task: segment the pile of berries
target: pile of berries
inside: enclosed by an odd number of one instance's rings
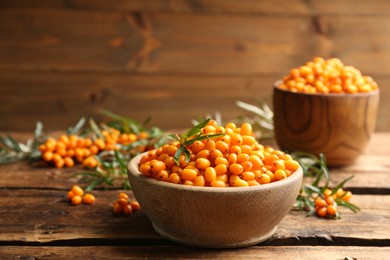
[[[351,66],[345,66],[339,59],[335,58],[325,60],[320,57],[316,57],[313,61],[309,61],[305,65],[292,69],[288,75],[284,77],[282,82],[278,86],[279,88],[289,90],[293,92],[316,93],[321,93],[325,94],[330,93],[346,93],[351,94],[369,92],[376,90],[378,87],[377,83],[369,76],[363,76],[359,70]]]
[[[76,135],[61,135],[58,139],[48,138],[44,144],[40,145],[39,150],[41,151],[43,160],[50,163],[54,164],[54,166],[58,168],[67,167],[72,167],[77,163],[81,163],[84,167],[95,168],[100,163],[95,156],[101,152],[106,150],[108,151],[120,149],[120,145],[128,145],[140,139],[144,139],[148,137],[147,132],[142,132],[138,135],[131,133],[130,134],[122,133],[116,129],[111,128],[108,130],[103,130],[102,133],[103,138],[98,138],[94,139],[81,137]],[[141,153],[146,147],[140,147]]]
[[[67,196],[71,203],[71,204],[76,205],[81,204],[81,202],[90,205],[94,203],[96,199],[95,198],[93,194],[88,193],[84,195],[84,190],[80,187],[76,185],[72,186],[71,190],[68,191]]]
[[[336,200],[342,200],[348,202],[352,196],[352,193],[349,191],[345,191],[341,188],[339,188],[332,196],[333,190],[329,189],[326,189],[321,196],[317,197],[315,200],[315,209],[317,216],[324,218],[327,217],[338,217],[337,204]]]
[[[122,213],[127,216],[132,214],[134,210],[135,211],[139,211],[141,209],[140,205],[137,201],[133,200],[130,201],[128,196],[127,194],[122,192],[122,193],[119,194],[117,199],[113,205],[113,212],[118,215]]]
[[[139,169],[142,174],[163,181],[179,184],[198,186],[225,187],[236,187],[253,186],[265,184],[286,178],[299,168],[299,163],[291,158],[291,156],[281,151],[269,147],[267,148],[257,142],[253,135],[251,123],[243,123],[239,128],[233,123],[228,123],[224,126],[218,126],[215,120],[210,120],[205,127],[201,128],[201,135],[224,134],[219,137],[213,138],[205,138],[201,140],[197,140],[185,148],[189,151],[190,158],[187,162],[185,154],[181,154],[176,163],[175,160],[175,155],[181,144],[177,141],[163,146],[155,150],[149,151],[140,161]]]

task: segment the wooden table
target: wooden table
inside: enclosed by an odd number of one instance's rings
[[[356,177],[346,185],[354,194],[352,202],[360,206],[361,212],[355,214],[345,208],[341,210],[342,220],[327,220],[314,217],[305,217],[305,212],[291,211],[280,224],[275,234],[270,240],[258,245],[240,249],[218,250],[197,248],[180,245],[162,238],[153,229],[151,223],[142,212],[138,212],[129,217],[114,216],[110,208],[120,190],[99,190],[93,192],[98,199],[93,206],[81,205],[72,207],[65,198],[67,190],[76,182],[68,177],[72,169],[59,170],[51,168],[31,168],[25,162],[0,166],[0,258],[33,259],[69,259],[74,256],[79,259],[94,258],[191,258],[226,258],[236,259],[240,258],[309,259],[390,259],[390,133],[376,133],[365,153],[354,165],[340,169],[332,169],[331,176],[335,182],[352,175]]]

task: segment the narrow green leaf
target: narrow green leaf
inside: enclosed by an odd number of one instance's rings
[[[176,152],[174,156],[174,160],[177,165],[180,165],[179,160],[180,157],[182,153],[186,150],[187,150],[185,146],[181,145]]]
[[[321,193],[321,189],[317,187],[310,185],[305,185],[305,187],[304,188],[306,193],[310,195],[314,193],[320,194]]]
[[[102,134],[100,129],[93,119],[90,119],[89,122],[92,130],[95,135],[102,139],[104,139],[103,135]]]
[[[181,139],[181,142],[185,142],[187,138],[191,137],[198,134],[201,130],[202,128],[206,126],[211,119],[209,118],[204,121],[198,124],[183,134],[180,139]]]
[[[37,150],[38,148],[39,142],[39,138],[41,137],[43,130],[43,124],[39,121],[37,121],[34,133],[34,137],[33,142],[31,147],[33,151]]]
[[[349,209],[355,213],[357,213],[360,209],[359,207],[353,204],[346,201],[340,200],[341,199],[337,199],[335,200],[338,205],[347,207]]]
[[[346,183],[353,178],[354,178],[354,175],[352,175],[341,182],[334,188],[331,194],[332,195],[334,195],[341,187],[342,189],[345,184]]]
[[[180,137],[176,134],[168,134],[167,136],[166,134],[167,139],[174,141],[180,141]]]
[[[76,124],[75,126],[71,127],[70,126],[67,130],[67,134],[69,135],[73,135],[74,133],[74,135],[78,134],[85,124],[86,122],[86,120],[83,116]]]

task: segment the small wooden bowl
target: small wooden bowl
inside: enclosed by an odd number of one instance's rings
[[[273,100],[274,114],[275,138],[281,149],[289,151],[303,151],[315,154],[323,153],[326,157],[328,166],[342,166],[352,164],[357,158],[364,151],[375,128],[377,113],[379,102],[379,90],[369,93],[347,94],[316,94],[296,93],[278,88],[279,82],[275,82]]]
[[[271,237],[275,231],[277,225],[289,211],[296,198],[302,183],[303,173],[301,167],[287,178],[283,180],[259,186],[245,187],[231,187],[221,188],[188,186],[160,181],[142,175],[139,171],[139,162],[144,153],[131,160],[128,166],[128,176],[134,194],[146,216],[152,221],[154,229],[162,236],[171,240],[187,245],[211,248],[232,248],[250,246],[261,242]]]

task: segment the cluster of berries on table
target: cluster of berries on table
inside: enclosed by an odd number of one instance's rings
[[[122,192],[118,195],[118,197],[114,204],[113,205],[112,209],[114,213],[118,215],[123,214],[126,216],[131,215],[134,211],[138,211],[141,209],[140,205],[137,201],[133,200],[129,200],[129,196],[126,193]]]
[[[84,190],[79,186],[78,185],[74,185],[68,192],[67,194],[67,198],[68,198],[72,205],[78,205],[82,203],[89,205],[93,204],[95,201],[96,200],[94,195],[90,193],[84,194]]]
[[[328,217],[329,218],[335,217],[339,217],[338,216],[337,200],[340,200],[348,202],[352,196],[352,193],[349,191],[345,191],[341,188],[337,189],[337,191],[332,190],[328,188],[319,196],[315,199],[315,210],[318,217],[324,218]]]
[[[44,144],[39,146],[39,150],[41,151],[43,160],[53,165],[58,168],[69,167],[73,167],[77,163],[81,164],[85,167],[94,168],[100,163],[96,156],[103,151],[119,150],[123,146],[131,144],[140,139],[146,139],[149,133],[141,132],[137,135],[133,133],[121,133],[118,129],[110,128],[107,130],[101,131],[102,137],[98,138],[92,138],[73,135],[62,135],[56,139],[49,137]],[[145,151],[145,146],[139,146],[140,152]]]

